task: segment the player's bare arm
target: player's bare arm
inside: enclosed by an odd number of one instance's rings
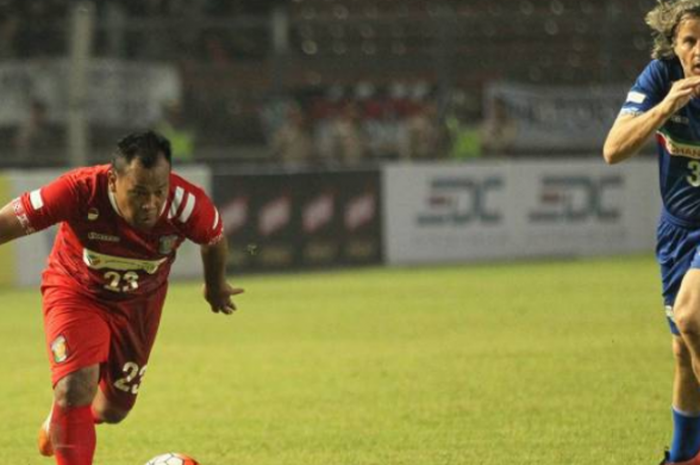
[[[25,235],[26,234],[25,230],[15,214],[12,202],[0,209],[0,244],[3,244]]]
[[[233,296],[245,292],[240,288],[234,288],[227,282],[225,274],[228,250],[227,242],[224,237],[212,245],[201,245],[201,254],[203,262],[204,274],[204,297],[210,305],[213,312],[218,313],[231,314],[237,309],[232,299]]]
[[[615,164],[625,160],[637,154],[655,132],[675,113],[686,105],[696,94],[700,85],[700,76],[693,76],[675,82],[664,100],[650,110],[642,114],[621,114],[614,123],[608,135],[604,145],[603,155],[606,162],[610,164]]]

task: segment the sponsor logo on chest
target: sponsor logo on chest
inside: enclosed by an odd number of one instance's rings
[[[111,242],[113,243],[120,242],[120,237],[112,235],[94,232],[89,232],[88,235],[88,239],[98,241]]]
[[[657,132],[659,139],[659,141],[671,156],[680,156],[697,160],[700,160],[700,145],[696,142],[683,142],[672,139],[672,136],[664,132],[661,131]]]
[[[86,248],[83,251],[83,261],[89,268],[97,270],[105,269],[119,271],[144,271],[151,275],[157,272],[160,266],[167,261],[167,257],[155,260],[140,259],[123,257],[105,254],[90,250]]]
[[[675,123],[679,124],[688,125],[690,124],[690,120],[686,117],[678,114],[675,114],[669,119]]]

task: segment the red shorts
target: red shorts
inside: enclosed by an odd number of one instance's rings
[[[157,332],[168,286],[163,287],[147,297],[132,301],[117,302],[99,301],[62,287],[50,287],[43,289],[43,307],[46,342],[51,368],[53,385],[69,373],[96,364],[100,364],[100,388],[110,402],[126,410],[130,410],[135,402]]]

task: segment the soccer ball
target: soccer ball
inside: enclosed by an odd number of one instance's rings
[[[178,453],[169,453],[160,455],[149,460],[145,465],[201,465],[196,460],[186,455]]]

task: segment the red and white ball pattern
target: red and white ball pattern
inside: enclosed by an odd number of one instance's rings
[[[145,465],[201,465],[196,460],[190,457],[183,454],[177,453],[168,453],[166,454],[160,455],[149,460]]]

